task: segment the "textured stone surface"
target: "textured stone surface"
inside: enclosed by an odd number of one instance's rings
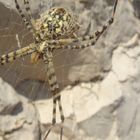
[[[3,85],[1,86],[0,86],[0,90],[1,94],[0,99],[0,115],[9,114],[19,103],[20,105],[20,101],[19,99],[16,95],[16,93],[12,88],[12,87],[7,88],[7,84],[5,83],[0,79],[0,85]]]
[[[139,114],[140,110],[139,109],[140,100],[139,99],[139,92],[140,88],[139,84],[140,80],[139,78],[140,72],[139,68],[140,60],[140,42],[137,35],[128,42],[121,44],[113,51],[112,60],[112,66],[110,71],[106,77],[101,82],[97,83],[84,83],[76,86],[71,89],[68,88],[62,91],[62,99],[63,103],[64,113],[67,118],[65,128],[67,130],[71,124],[71,120],[72,118],[75,125],[70,128],[71,135],[69,136],[66,135],[67,131],[64,134],[67,138],[74,137],[74,139],[86,140],[90,139],[97,140],[95,139],[106,140],[126,140],[131,139],[138,140],[140,136],[138,132],[140,128],[139,121],[140,121]],[[52,111],[52,103],[50,99],[46,101],[39,101],[35,103],[39,111],[42,124],[50,123],[52,116],[47,114],[47,110]],[[57,133],[60,131],[56,130],[54,131]],[[57,118],[58,123],[60,118]]]
[[[54,53],[54,62],[59,82],[63,88],[64,87],[75,81],[80,81],[80,83],[73,87],[69,86],[61,92],[62,96],[62,102],[66,119],[64,125],[64,140],[135,140],[139,140],[140,136],[139,132],[140,128],[140,94],[140,66],[140,33],[139,8],[137,0],[129,1],[125,0],[123,1],[119,0],[115,22],[100,39],[96,45],[84,50],[60,51]],[[46,82],[44,85],[44,81],[46,78],[44,65],[40,62],[36,65],[30,65],[29,56],[26,60],[21,59],[12,64],[5,65],[4,67],[0,67],[0,76],[18,90],[22,94],[28,98],[36,100],[35,104],[40,115],[39,119],[40,119],[42,134],[43,135],[50,125],[52,117],[52,102],[51,98],[45,99],[49,97]],[[38,139],[39,135],[38,117],[34,108],[25,98],[18,96],[16,92],[0,80],[0,90],[2,94],[0,97],[0,121],[0,129],[9,134],[5,134],[0,131],[0,140],[6,136],[6,139],[15,140],[15,137],[25,136],[21,138]],[[71,10],[78,16],[81,27],[79,35],[84,35],[96,31],[97,28],[102,25],[111,14],[111,9],[113,4],[112,0],[64,0],[63,3],[59,0],[55,0],[52,4],[54,6],[62,6]],[[22,47],[32,42],[32,38],[23,25],[19,16],[15,10],[14,2],[9,0],[5,1],[1,0],[0,1],[5,3],[6,7],[2,4],[0,4],[0,13],[5,13],[0,15],[0,54],[2,54],[18,48],[16,36],[18,34],[20,42]],[[36,1],[31,0],[34,17],[38,18],[40,12],[41,12],[51,6],[51,3],[46,3],[46,0]],[[60,127],[60,119],[58,113],[57,118],[58,123],[50,134],[47,140],[55,140],[59,139]],[[15,126],[15,120],[20,120],[18,126]],[[10,127],[6,128],[7,122],[8,121]],[[14,117],[10,114],[14,112]],[[21,105],[23,105],[23,109],[21,110]],[[23,114],[23,119],[20,118]]]
[[[6,83],[0,79],[0,134],[1,140],[6,140],[4,139],[13,140],[17,140],[17,138],[20,140],[30,139],[31,140],[38,140],[39,138],[40,133],[40,129],[38,121],[38,113],[33,105],[34,104],[29,103],[26,99],[18,95],[13,89],[13,88]]]

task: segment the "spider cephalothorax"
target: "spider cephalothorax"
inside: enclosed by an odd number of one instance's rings
[[[48,40],[53,39],[51,40],[65,39],[69,37],[70,38],[71,38],[75,37],[78,30],[79,30],[79,26],[77,21],[74,15],[69,12],[65,9],[60,7],[53,7],[53,8],[49,10],[42,14],[40,19],[36,20],[35,28],[36,30],[36,37],[35,37],[40,46],[42,46],[37,48],[37,52],[33,53],[31,56],[31,62],[35,63],[43,56],[42,53],[44,51],[44,47],[43,46],[44,42],[42,43],[42,41]]]
[[[72,14],[67,10],[63,8],[57,7],[55,7],[42,14],[40,19],[39,20],[38,19],[36,24],[38,29],[37,29],[41,35],[41,37],[40,37],[42,40],[47,39],[60,39],[70,37],[74,37],[74,34],[78,31],[79,27],[79,26],[73,14]]]

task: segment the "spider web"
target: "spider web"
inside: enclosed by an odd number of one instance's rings
[[[11,63],[9,63],[3,66],[1,66],[0,71],[0,77],[1,77],[11,85],[21,94],[33,100],[43,98],[44,100],[44,96],[47,97],[52,97],[49,93],[46,74],[46,70],[45,67],[46,67],[42,61],[40,61],[36,64],[31,64],[30,56],[29,56],[22,58],[18,59]],[[0,43],[1,41],[0,48],[0,55],[19,49],[28,45],[32,42],[33,42],[32,36],[26,29],[26,28],[22,22],[20,17],[14,10],[7,8],[3,5],[2,9],[1,10],[7,14],[5,16],[1,15],[1,19],[4,19],[0,26]],[[74,62],[70,62],[71,58],[69,51],[61,50],[62,51],[55,52],[54,55],[54,63],[56,72],[58,79],[59,84],[63,87],[65,86],[63,85],[68,85],[69,82],[67,78],[63,78],[68,74],[68,70],[70,66],[74,64]],[[52,5],[53,1],[49,0],[46,9],[48,9],[53,6]],[[63,54],[63,58],[62,60],[62,56]]]
[[[48,89],[49,86],[47,82],[46,71],[46,67],[42,61],[40,61],[36,64],[31,64],[30,56],[18,59],[12,63],[6,64],[0,68],[0,77],[1,77],[16,89],[19,93],[32,100],[50,98],[51,96]],[[95,64],[101,61],[98,55],[93,56],[95,52],[90,49],[85,50],[60,50],[54,52],[54,65],[59,84],[61,89],[77,80],[89,79],[89,76],[91,79],[91,75],[96,77],[96,71],[101,71],[101,66],[97,67],[91,66],[90,61],[92,60]],[[0,15],[1,22],[0,29],[0,55],[4,54],[28,45],[33,41],[32,36],[26,29],[26,28],[22,22],[20,16],[13,10],[1,5],[1,9],[5,15]],[[36,6],[39,7],[39,11],[35,9],[31,6],[34,12],[34,17],[38,17],[40,13],[49,8],[53,6],[60,6],[64,7],[73,11],[75,15],[79,15],[78,14],[75,9],[80,7],[75,7],[74,3],[67,1],[61,5],[60,1],[48,0],[47,3],[43,1]],[[96,27],[96,23],[93,22],[91,26],[90,22],[90,18],[87,19],[83,18],[81,21],[84,27],[81,27],[81,34],[85,34],[89,33],[89,29],[93,28],[92,26]],[[92,56],[85,60],[85,52]],[[85,11],[88,13],[83,13],[83,17],[86,15],[90,15],[90,11]],[[71,69],[77,70],[74,74],[70,74]],[[81,52],[82,59],[77,57],[80,52]],[[81,67],[76,68],[72,67],[77,65],[77,62],[79,66]],[[91,69],[86,70],[88,66]],[[85,26],[88,29],[85,31]],[[36,2],[31,1],[32,4]],[[83,22],[85,20],[88,22]],[[75,60],[76,57],[77,61]]]

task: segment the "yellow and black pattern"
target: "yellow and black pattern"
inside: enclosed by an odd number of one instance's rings
[[[54,126],[56,123],[56,107],[58,103],[58,105],[62,124],[64,121],[64,116],[62,107],[61,102],[61,96],[59,93],[60,91],[53,63],[53,50],[58,49],[81,49],[95,45],[95,44],[102,34],[106,31],[109,26],[113,23],[117,5],[119,0],[115,0],[114,6],[113,13],[111,17],[101,29],[100,31],[97,30],[96,32],[91,35],[81,37],[77,37],[76,34],[77,33],[79,29],[79,25],[77,21],[73,15],[65,9],[60,7],[55,7],[45,12],[41,15],[40,19],[35,20],[32,18],[31,11],[29,4],[29,0],[24,0],[25,9],[27,13],[28,19],[25,15],[19,5],[17,1],[18,0],[15,0],[15,4],[18,11],[20,15],[28,30],[32,33],[35,40],[35,42],[26,47],[17,50],[4,55],[0,56],[0,64],[3,65],[6,63],[14,61],[16,59],[30,54],[31,56],[32,61],[35,62],[39,60],[37,59],[42,59],[44,62],[46,66],[48,82],[50,86],[50,90],[53,96],[53,112],[52,125]],[[45,135],[43,140],[45,140],[50,132],[51,127]],[[62,140],[62,138],[63,128],[61,128],[60,140]]]
[[[70,14],[67,10],[63,8],[60,8],[56,7],[58,8],[53,8],[48,11],[43,15],[42,16],[38,24],[41,24],[37,26],[41,27],[39,29],[39,31],[43,34],[43,38],[46,39],[60,39],[69,37],[73,36],[74,33],[78,31],[79,27],[78,23],[76,22],[75,17]]]
[[[36,51],[35,48],[34,44],[31,44],[28,46],[20,49],[7,54],[0,56],[0,64],[3,65],[6,63],[12,62],[13,61],[18,58],[31,54]]]

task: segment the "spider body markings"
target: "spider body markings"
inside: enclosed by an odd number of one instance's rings
[[[27,13],[28,18],[25,16],[17,1],[18,0],[15,0],[16,7],[24,22],[28,30],[33,34],[34,42],[35,43],[32,43],[26,47],[17,50],[4,55],[0,56],[0,64],[3,65],[6,63],[11,62],[18,58],[28,55],[31,55],[31,61],[35,63],[36,62],[40,59],[42,59],[46,65],[47,74],[48,82],[50,86],[50,90],[53,96],[53,111],[52,126],[54,126],[56,122],[56,106],[58,102],[58,106],[62,123],[64,122],[64,116],[62,107],[61,102],[61,96],[59,93],[60,91],[55,72],[53,64],[53,50],[58,49],[82,49],[94,45],[100,37],[112,23],[113,23],[117,5],[118,1],[119,0],[115,0],[115,2],[112,16],[111,17],[102,28],[99,32],[98,29],[96,32],[92,34],[87,36],[77,37],[76,33],[77,33],[79,29],[79,25],[75,17],[69,12],[65,9],[60,7],[55,7],[45,12],[41,15],[40,19],[35,20],[32,18],[31,11],[28,0],[24,0],[25,9]],[[46,133],[43,139],[45,139],[48,135],[51,130],[51,127]],[[63,128],[61,128],[61,132],[60,139],[62,140],[62,134]]]
[[[69,13],[66,9],[60,7],[57,7],[53,8],[41,15],[41,18],[37,21],[39,22],[38,25],[39,29],[38,29],[39,31],[43,36],[42,40],[51,39],[64,39],[70,37],[72,37],[75,32],[76,34],[77,30],[78,32],[79,26],[74,17],[75,16],[71,16],[73,15]]]

